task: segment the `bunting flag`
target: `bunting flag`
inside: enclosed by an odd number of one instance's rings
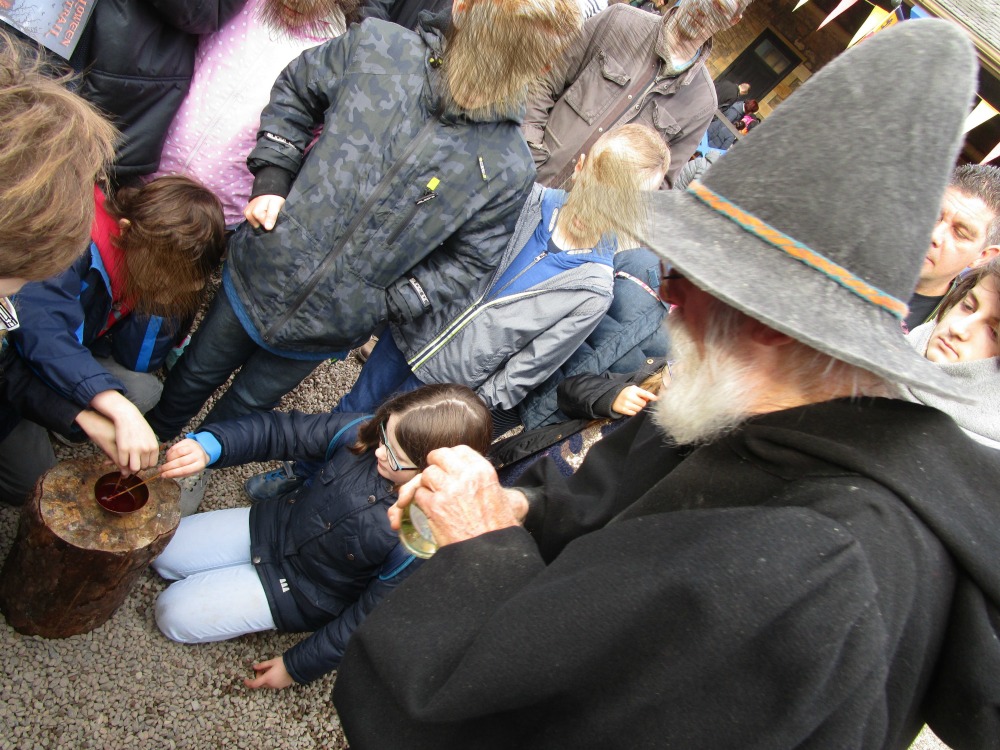
[[[1000,143],[998,143],[984,159],[979,164],[985,164],[996,158],[1000,155]]]
[[[839,4],[827,17],[820,25],[818,28],[822,28],[842,13],[858,2],[858,0],[842,0]]]
[[[980,98],[980,102],[967,118],[963,132],[967,133],[969,131],[1000,113],[991,105],[986,101]]]
[[[853,46],[859,41],[871,33],[889,16],[889,12],[877,6],[874,6],[868,18],[859,29],[850,42],[847,47],[848,49]]]
[[[805,4],[809,0],[798,0],[797,4],[793,10],[793,12],[797,10]]]

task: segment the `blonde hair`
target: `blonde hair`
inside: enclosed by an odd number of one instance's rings
[[[453,16],[444,52],[444,74],[450,99],[448,108],[487,119],[511,115],[526,101],[528,85],[541,76],[545,68],[558,58],[569,44],[578,36],[582,25],[582,12],[577,0],[466,0],[465,7]]]
[[[0,207],[0,276],[40,281],[64,271],[88,245],[94,214],[93,184],[103,176],[114,155],[117,132],[90,104],[64,87],[68,77],[50,78],[38,56],[8,35],[0,32]]]
[[[656,188],[663,181],[670,164],[670,148],[653,128],[638,124],[628,124],[607,133],[597,140],[576,176],[559,217],[560,230],[581,247],[593,247],[603,234],[613,230],[618,234],[620,246],[635,246],[635,237],[641,234],[648,219],[646,201],[642,200],[642,191]]]

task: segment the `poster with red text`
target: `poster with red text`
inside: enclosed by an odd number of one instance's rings
[[[0,0],[0,20],[41,44],[66,59],[71,56],[80,36],[90,17],[96,0]]]

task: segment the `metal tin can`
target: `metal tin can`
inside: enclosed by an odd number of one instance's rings
[[[438,547],[426,515],[415,504],[411,503],[404,508],[399,531],[399,536],[402,544],[409,552],[420,558],[430,558],[436,551]]]

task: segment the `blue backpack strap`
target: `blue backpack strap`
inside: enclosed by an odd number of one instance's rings
[[[375,415],[367,414],[358,417],[341,427],[331,440],[326,451],[324,462],[329,462],[334,452],[338,446],[340,440],[349,429],[358,424],[370,419]]]

